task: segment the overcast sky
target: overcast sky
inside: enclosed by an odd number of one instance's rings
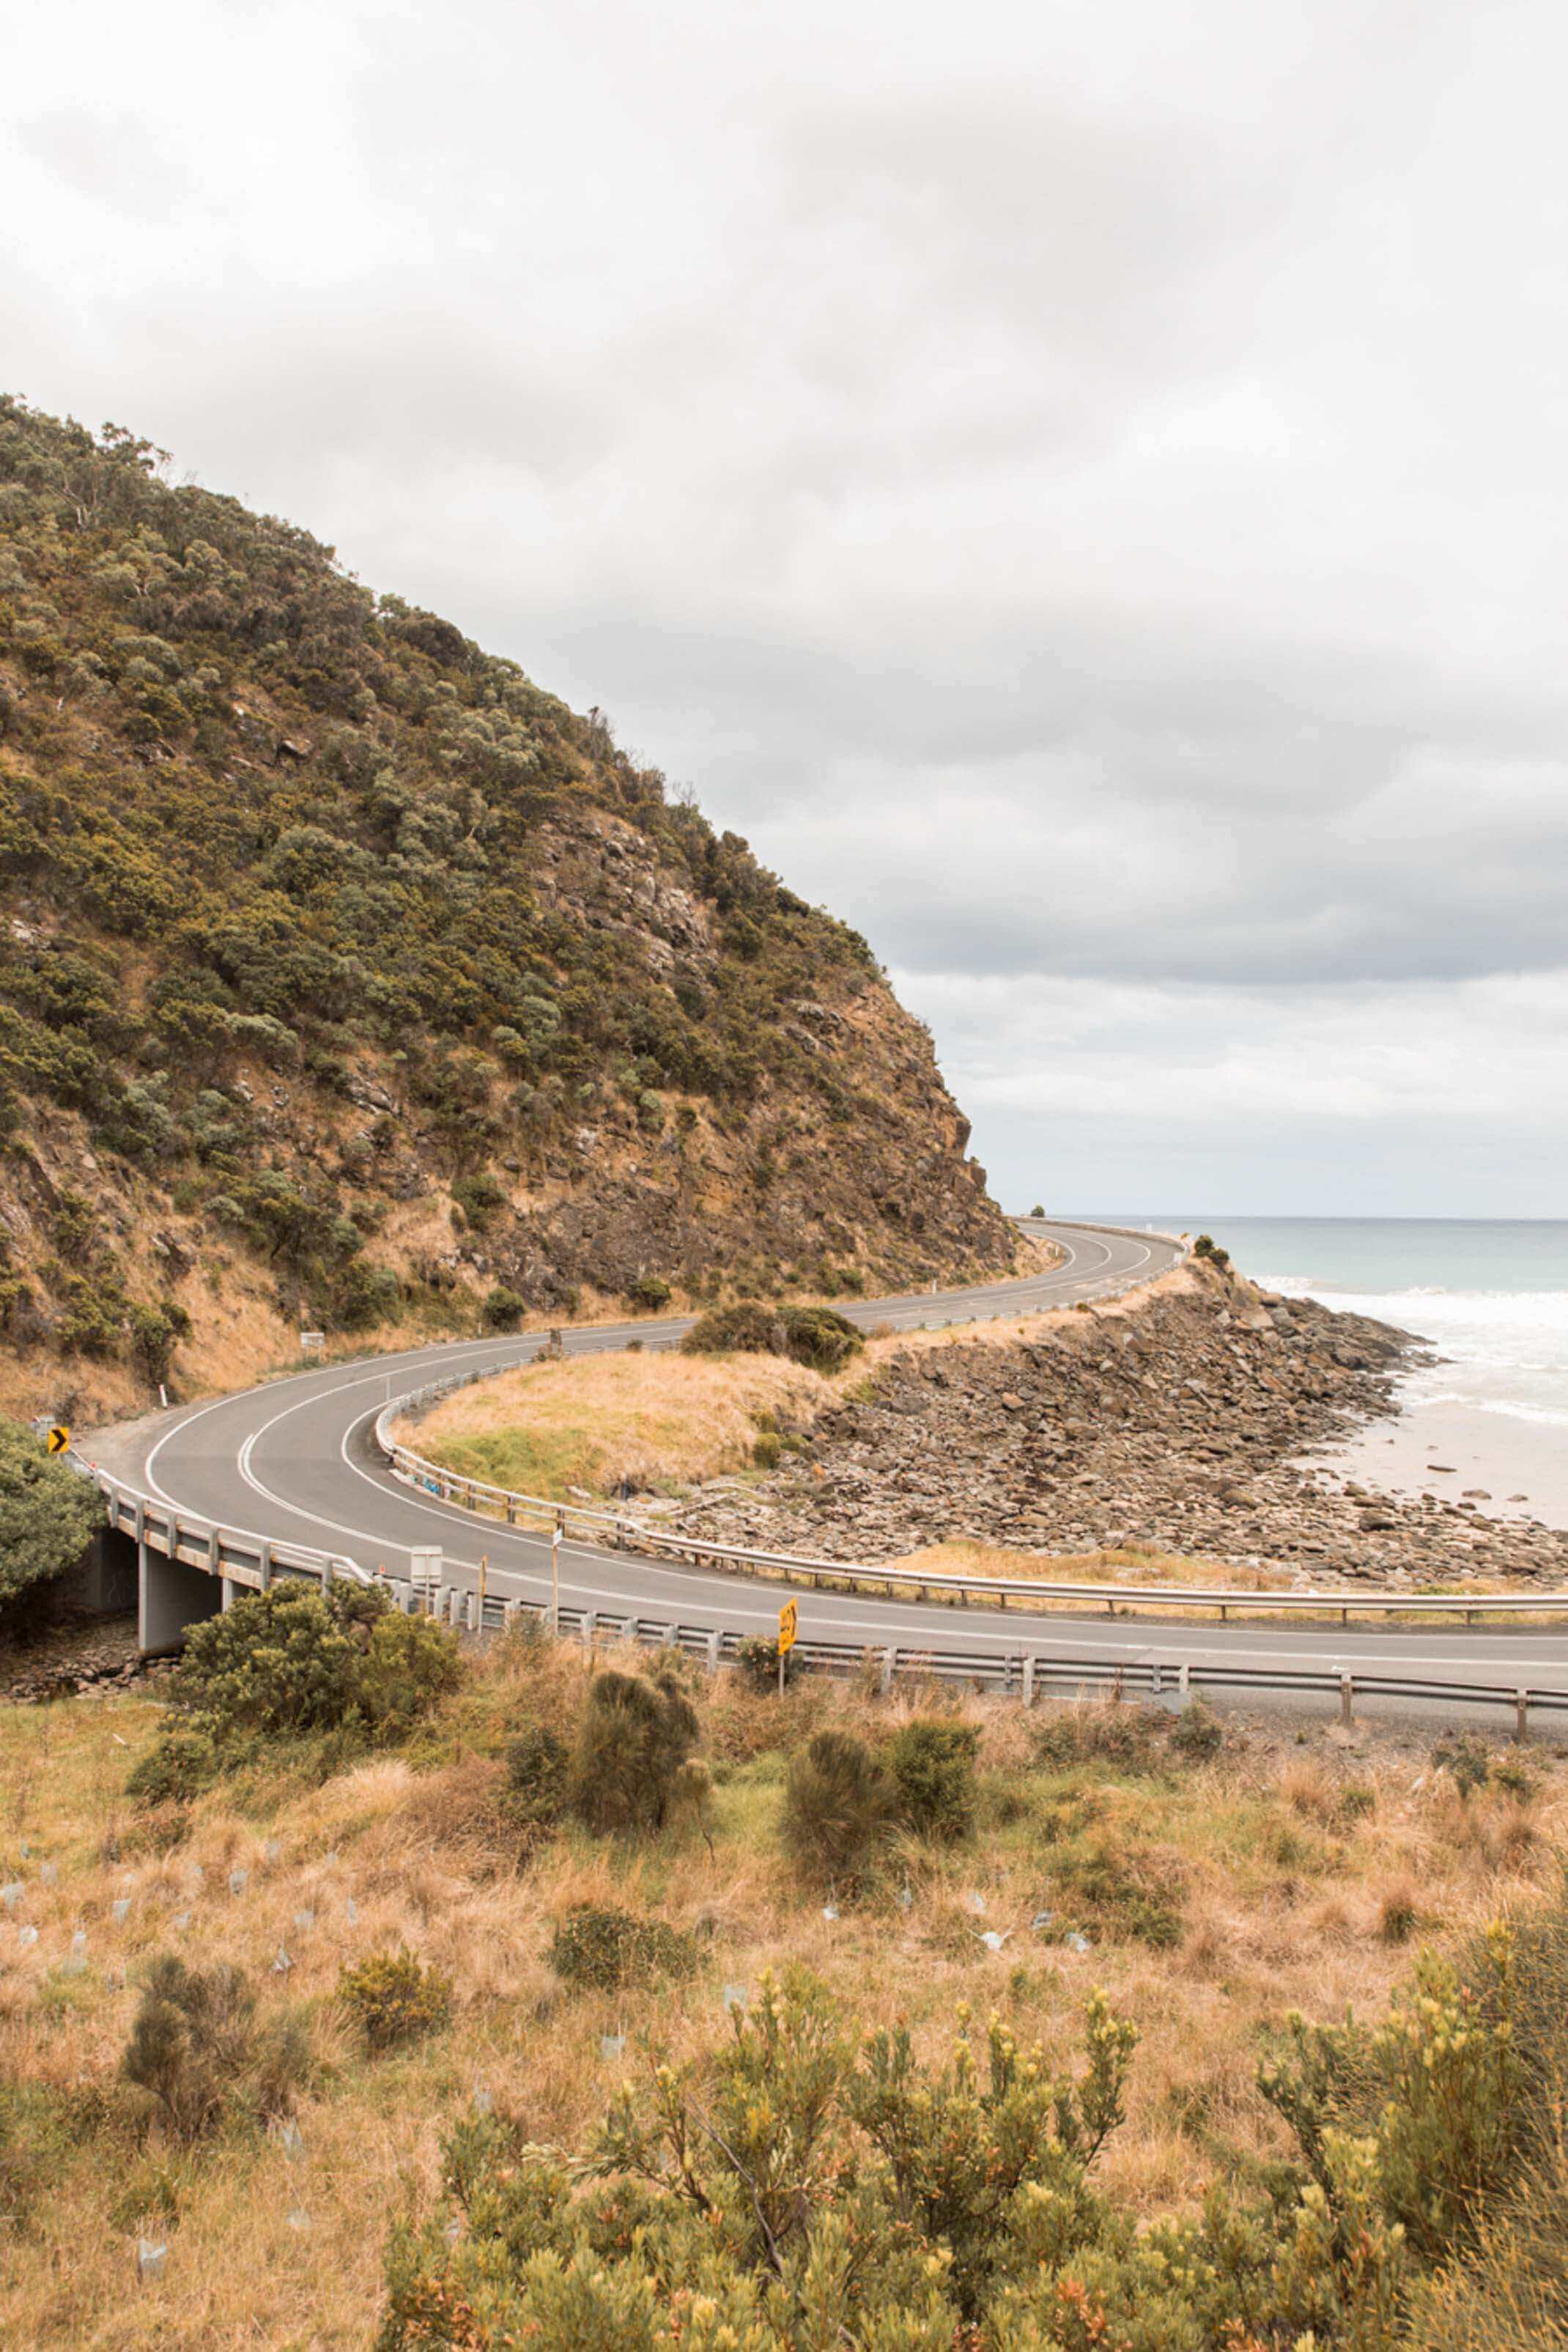
[[[433,605],[616,730],[790,880],[861,926],[935,1038],[1001,1198],[1102,1211],[1568,1214],[1567,949],[1568,152],[1561,126],[1568,25],[1549,0],[1042,0],[1044,5],[590,0],[429,5],[11,3],[0,91],[0,379],[40,405],[151,435],[190,473],[310,527],[367,582]]]

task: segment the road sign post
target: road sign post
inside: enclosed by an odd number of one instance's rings
[[[796,1641],[798,1626],[798,1609],[796,1601],[792,1599],[779,1611],[777,1640],[779,1694],[782,1698],[785,1686],[785,1656]]]

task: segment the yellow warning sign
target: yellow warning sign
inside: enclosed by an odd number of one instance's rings
[[[68,1427],[58,1423],[48,1426],[46,1440],[47,1454],[53,1455],[68,1451],[70,1444],[70,1433]]]
[[[796,1602],[792,1599],[779,1612],[778,1623],[779,1627],[777,1646],[781,1655],[794,1645],[797,1637],[798,1611]]]

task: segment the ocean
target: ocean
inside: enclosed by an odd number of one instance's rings
[[[1405,1491],[1448,1492],[1462,1472],[1495,1491],[1499,1508],[1525,1507],[1552,1525],[1568,1525],[1568,1221],[1370,1220],[1203,1216],[1188,1213],[1132,1216],[1117,1222],[1210,1234],[1228,1250],[1239,1270],[1268,1287],[1365,1314],[1419,1334],[1443,1360],[1406,1375],[1400,1387],[1400,1423],[1380,1425],[1335,1456],[1355,1474]]]

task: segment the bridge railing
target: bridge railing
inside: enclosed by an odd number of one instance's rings
[[[1300,1668],[1261,1658],[1242,1662],[1153,1656],[1147,1650],[1127,1659],[1061,1658],[1036,1649],[866,1643],[806,1636],[791,1654],[799,1668],[840,1675],[868,1675],[884,1692],[910,1679],[952,1684],[1034,1705],[1042,1697],[1142,1699],[1178,1708],[1194,1696],[1251,1694],[1328,1699],[1349,1724],[1357,1700],[1510,1712],[1518,1737],[1525,1737],[1531,1712],[1568,1715],[1568,1688],[1347,1669],[1332,1659]],[[285,1579],[329,1584],[337,1577],[383,1584],[404,1612],[423,1611],[478,1636],[526,1622],[590,1646],[626,1640],[652,1650],[674,1646],[715,1670],[739,1661],[753,1634],[678,1617],[554,1605],[544,1596],[444,1585],[427,1591],[379,1570],[374,1577],[348,1556],[279,1542],[218,1524],[151,1497],[100,1469],[78,1462],[103,1493],[110,1526],[151,1548],[236,1585],[261,1591]]]
[[[279,1541],[225,1526],[150,1496],[87,1461],[76,1457],[74,1466],[94,1482],[104,1497],[109,1528],[173,1559],[251,1590],[265,1591],[275,1581],[300,1578],[328,1585],[338,1576],[364,1585],[377,1580],[349,1556]]]

